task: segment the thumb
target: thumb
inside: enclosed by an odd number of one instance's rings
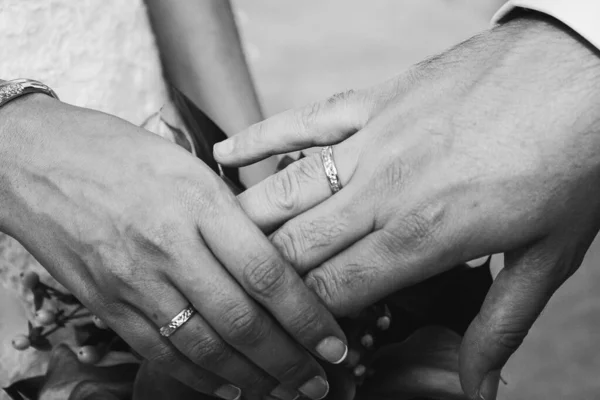
[[[224,165],[231,166],[246,165],[264,159],[269,156],[313,147],[336,144],[342,141],[364,127],[372,110],[371,101],[372,96],[366,92],[349,90],[332,96],[328,99],[300,108],[286,111],[254,125],[226,140],[215,145],[214,154],[216,161]]]
[[[496,398],[500,370],[520,345],[537,318],[558,286],[559,275],[557,271],[558,263],[553,251],[540,244],[516,252],[506,253],[505,258],[505,268],[501,271],[492,285],[479,313],[469,327],[462,341],[459,360],[461,384],[465,393],[472,399],[492,400]]]

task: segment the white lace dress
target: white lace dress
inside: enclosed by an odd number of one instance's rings
[[[157,51],[142,0],[0,0],[0,79],[29,78],[40,80],[53,88],[63,101],[117,115],[138,125],[164,104],[165,94]],[[42,371],[45,364],[32,361],[39,356],[34,350],[19,352],[12,349],[10,341],[16,333],[26,333],[28,310],[20,287],[19,272],[30,269],[42,270],[34,259],[13,239],[0,233],[0,388],[16,377]]]

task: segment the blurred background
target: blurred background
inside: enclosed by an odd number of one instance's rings
[[[248,57],[266,113],[270,115],[291,107],[296,107],[346,89],[364,87],[377,83],[402,71],[412,64],[440,51],[488,27],[490,18],[504,2],[497,0],[372,0],[368,1],[322,0],[284,1],[255,0],[251,2],[236,1],[238,22],[244,39]],[[597,241],[589,252],[581,269],[558,291],[516,355],[511,359],[503,375],[507,382],[500,390],[499,399],[570,399],[574,400],[597,399],[600,395],[600,352],[594,338],[600,325],[600,273],[598,266],[600,247]]]

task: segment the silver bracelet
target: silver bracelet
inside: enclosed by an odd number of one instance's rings
[[[59,98],[52,89],[46,85],[38,81],[29,79],[16,79],[0,84],[0,107],[17,98],[30,93],[42,93],[57,99]]]

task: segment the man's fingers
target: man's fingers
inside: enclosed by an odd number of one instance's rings
[[[293,163],[281,171],[273,175],[238,195],[238,199],[243,209],[252,221],[260,227],[263,232],[271,232],[286,221],[317,205],[333,195],[325,172],[320,153],[315,153]],[[333,151],[339,179],[343,187],[349,182],[354,171],[359,148],[348,140],[334,147]]]
[[[371,232],[373,228],[373,209],[369,207],[362,197],[352,185],[348,186],[320,204],[287,222],[271,235],[271,241],[301,275],[324,262]]]
[[[506,267],[500,272],[489,291],[479,314],[473,321],[464,336],[460,354],[460,373],[463,389],[470,398],[490,400],[495,398],[495,378],[508,359],[520,345],[535,321],[556,289],[561,278],[557,272],[557,261],[552,250],[538,246],[518,252],[506,253]]]
[[[420,282],[435,274],[443,271],[445,267],[443,263],[444,253],[431,246],[425,245],[424,251],[419,252],[403,251],[402,240],[383,230],[379,230],[370,234],[308,273],[305,278],[305,283],[314,290],[331,311],[337,316],[345,316],[359,311],[392,293],[400,289]],[[448,269],[453,265],[449,264]]]
[[[361,129],[367,122],[371,108],[368,104],[367,98],[363,92],[350,90],[333,96],[326,100],[314,103],[299,109],[289,110],[254,125],[232,137],[214,146],[214,156],[219,163],[229,166],[235,166],[246,165],[274,155],[321,145],[330,145],[340,142]]]

